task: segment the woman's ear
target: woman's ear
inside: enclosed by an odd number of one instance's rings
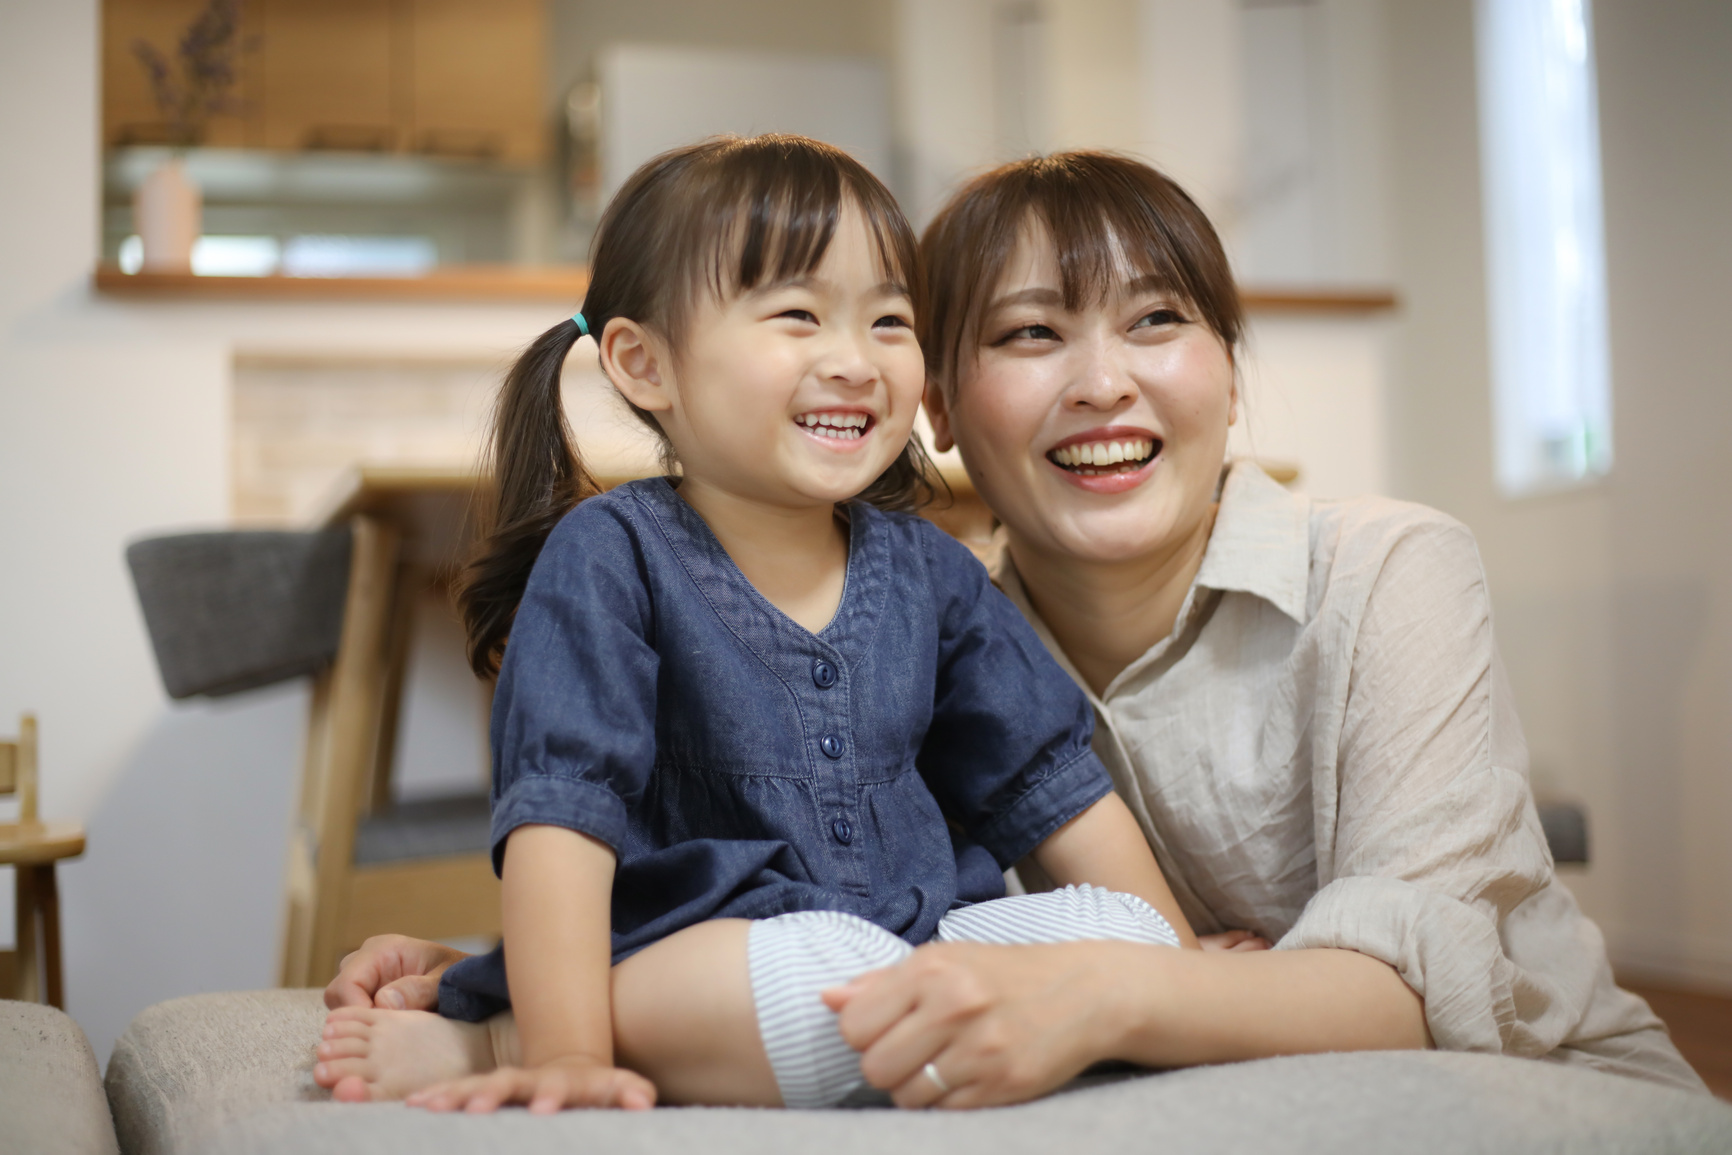
[[[933,436],[933,448],[940,453],[948,451],[956,445],[950,429],[950,421],[947,401],[940,386],[934,381],[928,380],[924,396],[924,403]]]
[[[602,370],[614,386],[630,403],[643,410],[654,412],[671,410],[674,404],[664,369],[668,355],[664,346],[654,335],[637,322],[626,318],[613,318],[608,321],[597,344]]]
[[[1237,424],[1240,414],[1240,395],[1238,386],[1236,382],[1231,389],[1229,400],[1229,412],[1228,423],[1229,427]]]

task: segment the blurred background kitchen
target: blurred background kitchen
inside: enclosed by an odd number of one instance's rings
[[[279,978],[285,875],[310,694],[305,679],[228,697],[170,702],[160,683],[121,551],[140,536],[180,528],[312,525],[359,465],[460,471],[473,465],[493,384],[518,347],[576,306],[589,234],[611,189],[655,151],[714,132],[800,131],[846,146],[890,184],[919,228],[960,178],[994,161],[1059,147],[1106,146],[1146,155],[1186,184],[1220,225],[1251,305],[1244,422],[1232,450],[1291,472],[1318,497],[1380,492],[1439,506],[1478,534],[1542,798],[1574,802],[1589,816],[1590,862],[1562,868],[1629,978],[1732,994],[1732,541],[1732,456],[1719,445],[1732,405],[1718,314],[1732,282],[1732,8],[1715,0],[745,0],[247,0],[6,0],[0,14],[0,731],[27,708],[41,717],[43,811],[86,823],[90,849],[60,870],[68,1004],[102,1057],[144,1006],[182,993],[272,986]],[[475,789],[485,773],[484,694],[461,669],[461,637],[441,601],[418,605],[392,756],[397,800]],[[567,369],[568,408],[603,471],[647,470],[648,450],[581,352]],[[10,885],[0,888],[0,946],[11,925]]]

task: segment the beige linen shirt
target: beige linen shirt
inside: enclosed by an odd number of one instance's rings
[[[1199,934],[1246,927],[1284,948],[1347,948],[1384,960],[1423,998],[1430,1031],[1438,1048],[1546,1058],[1703,1090],[1645,1003],[1614,985],[1601,934],[1555,875],[1528,784],[1526,747],[1494,642],[1488,591],[1474,539],[1463,525],[1429,508],[1380,498],[1324,501],[1287,492],[1253,465],[1239,464],[1228,475],[1206,555],[1172,632],[1095,695],[1095,747],[1152,844],[1185,915]],[[1030,603],[1006,551],[1000,549],[993,574],[1068,673],[1089,689]]]

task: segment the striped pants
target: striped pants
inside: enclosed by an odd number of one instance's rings
[[[914,948],[885,929],[849,913],[811,910],[754,922],[748,934],[748,962],[760,1033],[786,1108],[833,1107],[866,1089],[857,1053],[841,1038],[836,1015],[821,1002],[820,991],[905,960]],[[1111,940],[1178,946],[1178,937],[1164,918],[1140,898],[1083,884],[1045,893],[1007,897],[954,910],[939,923],[934,941],[1018,944]]]

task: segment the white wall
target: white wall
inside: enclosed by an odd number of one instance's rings
[[[1732,297],[1732,151],[1726,144],[1732,105],[1732,9],[1713,0],[1598,0],[1595,9],[1608,251],[1617,455],[1611,476],[1593,489],[1513,502],[1498,497],[1493,479],[1470,0],[1390,0],[1391,170],[1396,259],[1406,318],[1397,338],[1391,433],[1397,490],[1463,518],[1478,534],[1492,587],[1501,642],[1534,756],[1536,790],[1583,800],[1590,810],[1594,863],[1570,882],[1607,933],[1615,962],[1629,972],[1732,989],[1732,692],[1732,473],[1723,432],[1732,422],[1732,376],[1721,342],[1723,304]]]
[[[44,813],[89,824],[87,856],[61,868],[69,1006],[102,1057],[133,1014],[154,1001],[191,991],[269,986],[274,982],[284,849],[304,711],[304,691],[293,684],[212,703],[170,704],[160,688],[121,556],[128,539],[165,528],[223,523],[229,514],[229,381],[235,353],[361,352],[508,359],[514,348],[563,315],[552,307],[225,305],[136,304],[92,297],[86,285],[97,254],[98,139],[97,8],[95,0],[17,0],[0,6],[0,367],[0,534],[8,559],[0,568],[0,732],[11,733],[18,712],[33,709],[41,716]],[[10,873],[0,881],[0,939],[11,940]]]

